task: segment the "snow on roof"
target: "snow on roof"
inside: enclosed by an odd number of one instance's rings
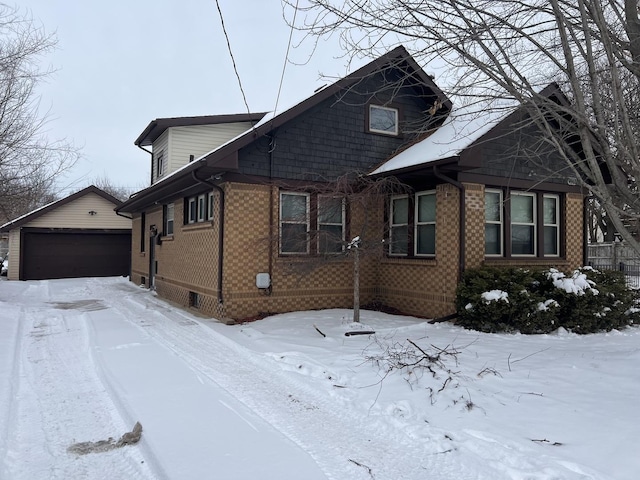
[[[61,200],[56,200],[35,209],[29,212],[11,220],[0,226],[0,229],[3,229],[17,222],[38,212],[54,204],[59,202]]]
[[[507,107],[479,109],[477,104],[464,107],[454,108],[441,126],[428,137],[397,154],[370,174],[381,174],[425,164],[457,156],[510,114],[516,108],[512,105]]]

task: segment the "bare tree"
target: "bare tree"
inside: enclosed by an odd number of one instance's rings
[[[271,240],[280,242],[280,252],[307,253],[291,264],[289,273],[304,277],[325,266],[340,262],[351,261],[353,266],[353,322],[360,322],[360,269],[362,261],[372,258],[381,258],[385,252],[387,235],[382,214],[386,198],[394,194],[408,193],[409,188],[401,183],[394,177],[386,177],[374,178],[362,173],[351,172],[342,175],[334,180],[294,187],[284,186],[288,192],[309,194],[314,200],[309,209],[303,199],[295,200],[282,210],[280,231],[273,234]],[[310,223],[307,219],[314,219]]]
[[[38,84],[50,74],[52,70],[40,68],[41,58],[53,49],[56,43],[54,37],[35,24],[32,18],[13,7],[0,3],[0,215],[7,220],[24,213],[51,200],[56,177],[73,165],[80,155],[70,143],[63,140],[53,141],[47,138],[44,131],[49,117],[41,114],[37,89]]]
[[[637,0],[464,0],[303,0],[299,2],[285,1],[289,8],[298,8],[296,27],[313,40],[330,35],[338,35],[345,50],[355,56],[376,56],[399,43],[405,45],[419,62],[439,72],[438,83],[459,103],[477,102],[484,107],[498,108],[509,98],[526,108],[531,119],[544,134],[544,141],[562,156],[576,180],[593,195],[606,214],[606,219],[627,242],[640,252],[640,244],[627,227],[636,221],[640,212],[640,202],[636,182],[640,174],[640,145],[638,141],[637,100],[640,77],[640,20]],[[568,101],[562,102],[541,92],[554,81]]]
[[[145,187],[136,188],[136,187],[131,188],[131,187],[118,186],[113,183],[105,174],[94,179],[91,183],[95,186],[106,192],[121,201],[125,201],[134,193],[138,190],[140,190]]]

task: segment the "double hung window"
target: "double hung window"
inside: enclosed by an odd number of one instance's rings
[[[174,231],[174,212],[175,210],[174,203],[171,203],[164,206],[163,211],[163,216],[164,218],[163,225],[164,227],[163,232],[164,236],[173,235]]]
[[[318,203],[318,215],[317,219],[318,227],[318,253],[326,254],[329,253],[339,253],[343,251],[344,245],[344,226],[345,210],[344,199],[340,197],[318,195],[317,199]]]
[[[413,198],[408,196],[393,196],[390,201],[390,211],[389,254],[395,256],[434,256],[436,252],[436,192],[419,192]]]
[[[487,189],[485,193],[485,255],[491,257],[547,257],[560,255],[560,196],[555,194],[541,194],[530,192]]]
[[[285,254],[304,254],[309,253],[309,221],[310,195],[305,193],[295,193],[281,192],[280,197],[280,253]]]
[[[416,194],[415,234],[415,255],[435,255],[436,229],[436,196],[434,192]]]

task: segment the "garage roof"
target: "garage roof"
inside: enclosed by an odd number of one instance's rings
[[[6,232],[19,227],[61,206],[71,202],[81,197],[91,193],[96,194],[108,201],[114,204],[114,209],[122,203],[121,201],[104,191],[93,185],[64,198],[41,207],[6,223],[0,227],[0,232]]]

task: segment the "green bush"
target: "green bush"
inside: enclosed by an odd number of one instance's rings
[[[483,267],[466,271],[458,286],[456,297],[456,307],[459,319],[458,323],[466,328],[487,332],[548,333],[560,327],[578,333],[590,333],[604,330],[619,329],[634,323],[640,323],[640,311],[636,307],[638,300],[638,292],[628,288],[621,272],[600,271],[587,267],[576,270],[569,275],[554,269],[542,270],[511,268]]]

